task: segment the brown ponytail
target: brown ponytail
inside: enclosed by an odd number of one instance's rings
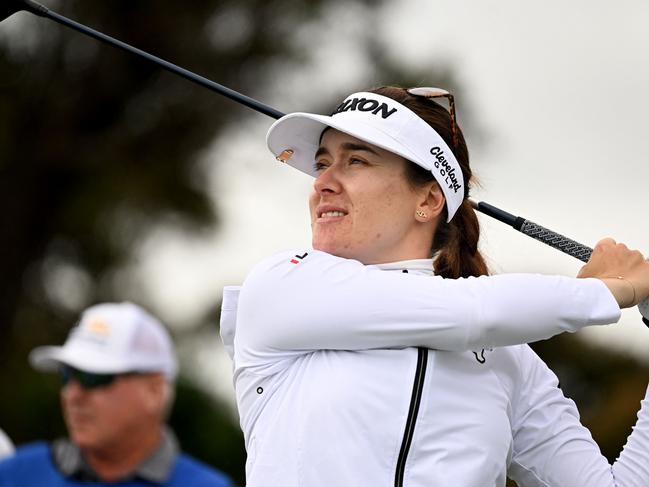
[[[487,275],[488,269],[484,259],[478,250],[478,243],[480,231],[477,216],[472,206],[465,199],[450,222],[440,221],[434,237],[432,249],[433,253],[438,252],[434,263],[435,273],[443,277],[452,278]]]
[[[393,99],[407,107],[428,123],[446,142],[453,150],[464,175],[465,199],[450,222],[446,223],[446,209],[442,215],[434,236],[430,256],[436,256],[434,262],[435,274],[447,278],[454,278],[487,275],[488,269],[484,259],[478,250],[478,242],[480,234],[479,223],[476,213],[468,201],[469,187],[472,181],[472,175],[467,147],[463,136],[458,126],[458,143],[454,146],[449,112],[436,102],[426,98],[409,94],[405,89],[396,87],[382,87],[370,91]],[[407,165],[406,176],[412,185],[418,185],[435,179],[428,170],[413,163]]]

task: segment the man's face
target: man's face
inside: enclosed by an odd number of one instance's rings
[[[99,450],[119,447],[129,435],[142,430],[143,427],[156,427],[162,410],[162,396],[159,391],[160,374],[119,375],[110,384],[90,389],[83,388],[76,379],[72,378],[61,388],[61,400],[64,418],[71,440],[83,450]]]

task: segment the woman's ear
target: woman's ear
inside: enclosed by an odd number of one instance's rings
[[[422,188],[422,195],[418,207],[416,208],[415,217],[418,221],[425,222],[436,220],[443,211],[445,204],[445,197],[437,181],[433,181]]]

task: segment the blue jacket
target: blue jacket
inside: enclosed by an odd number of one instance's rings
[[[155,484],[149,481],[137,479],[113,483],[96,482],[90,483],[64,477],[58,470],[53,462],[49,446],[44,442],[37,442],[18,448],[14,456],[6,459],[0,463],[0,487],[65,487],[84,486],[139,487],[160,485],[166,487],[231,487],[232,483],[226,475],[205,465],[185,454],[179,454],[176,458],[171,474],[167,482],[163,484]]]

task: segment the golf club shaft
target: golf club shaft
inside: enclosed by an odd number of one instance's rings
[[[31,0],[21,0],[25,5],[25,9],[37,15],[48,18],[60,24],[75,30],[112,46],[136,55],[156,64],[164,69],[209,89],[268,116],[278,119],[284,114],[256,100],[176,65],[146,52],[65,17]]]
[[[47,18],[105,43],[136,55],[156,64],[164,69],[231,99],[250,108],[275,119],[281,118],[284,114],[277,110],[256,100],[148,53],[81,24],[56,13],[32,0],[11,0],[14,11],[26,10],[39,16]],[[592,252],[591,248],[577,242],[535,223],[518,216],[513,215],[487,203],[471,201],[472,206],[478,211],[509,225],[513,228],[545,244],[555,248],[584,262],[588,261]],[[649,327],[649,298],[639,305],[643,318],[644,323]]]

